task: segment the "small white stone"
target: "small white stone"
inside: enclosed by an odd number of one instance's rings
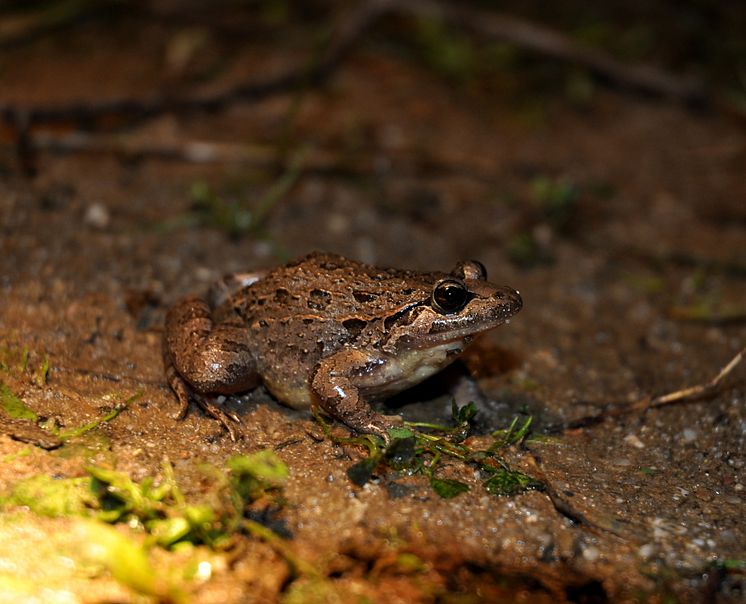
[[[695,441],[697,437],[697,432],[691,428],[687,428],[683,430],[682,435],[683,439],[686,443],[690,443]]]
[[[84,216],[84,222],[94,228],[103,229],[107,227],[110,221],[110,214],[108,208],[101,203],[97,202],[89,205],[86,209]]]
[[[642,559],[646,560],[650,558],[654,553],[655,548],[653,544],[644,544],[639,548],[637,553]]]
[[[644,444],[636,435],[632,434],[628,434],[628,435],[624,437],[624,442],[629,445],[639,449],[645,448]]]
[[[582,554],[584,559],[590,562],[594,562],[598,560],[600,556],[600,550],[594,546],[591,546],[584,548]]]

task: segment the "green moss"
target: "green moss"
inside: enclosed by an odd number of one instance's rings
[[[51,517],[78,516],[85,514],[95,506],[96,502],[95,496],[91,491],[89,477],[83,477],[56,479],[44,473],[27,478],[16,484],[10,494],[0,500],[4,505],[23,506],[28,507],[31,511],[39,515]]]
[[[223,469],[212,468],[210,472],[213,481],[204,498],[196,501],[188,501],[178,485],[171,464],[164,460],[161,480],[157,482],[149,476],[137,483],[126,473],[93,465],[86,469],[88,476],[57,479],[47,475],[36,475],[19,482],[0,502],[4,506],[25,506],[40,515],[55,517],[79,516],[111,523],[124,523],[130,526],[138,526],[147,534],[148,542],[169,548],[179,543],[205,544],[215,548],[241,528],[245,507],[257,499],[279,489],[288,477],[288,467],[271,451],[262,451],[256,454],[231,458]]]
[[[33,421],[37,421],[38,417],[37,414],[27,407],[20,398],[15,395],[10,388],[0,381],[0,405],[9,416],[14,419],[25,419]]]
[[[453,427],[421,422],[405,422],[404,426],[389,430],[390,442],[385,448],[382,439],[370,435],[354,438],[340,438],[333,436],[323,417],[315,413],[316,418],[327,436],[335,443],[366,446],[369,454],[347,469],[348,478],[356,485],[363,486],[378,473],[386,469],[408,475],[419,474],[427,476],[431,487],[441,498],[452,498],[470,490],[469,485],[458,480],[437,476],[442,460],[447,460],[454,465],[466,465],[477,469],[483,476],[483,487],[492,495],[511,496],[529,489],[544,489],[541,482],[510,468],[500,456],[501,449],[520,444],[529,437],[532,420],[530,416],[521,423],[516,417],[507,429],[493,431],[493,443],[486,449],[475,449],[463,443],[469,435],[472,421],[477,413],[476,407],[472,402],[459,408],[454,402],[452,410]],[[414,428],[424,429],[430,432],[419,431]]]

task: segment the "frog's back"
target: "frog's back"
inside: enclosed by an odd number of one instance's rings
[[[311,402],[309,379],[320,360],[345,347],[377,351],[385,339],[388,317],[395,316],[399,310],[420,303],[430,295],[432,283],[440,275],[375,267],[327,253],[313,253],[271,271],[267,275],[241,292],[232,305],[252,333],[258,371],[264,383],[277,398],[296,408],[307,407]]]
[[[434,281],[445,275],[376,267],[351,260],[335,254],[315,252],[271,271],[260,281],[248,288],[237,307],[239,311],[247,320],[253,317],[269,316],[291,318],[305,317],[341,322],[354,317],[364,321],[369,321],[415,303],[423,302],[430,294]]]

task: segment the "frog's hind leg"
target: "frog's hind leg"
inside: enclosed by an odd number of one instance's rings
[[[240,418],[236,414],[222,408],[206,395],[195,392],[179,374],[171,361],[170,355],[164,345],[164,364],[167,382],[179,401],[179,409],[173,419],[181,420],[186,417],[189,407],[190,401],[194,402],[208,414],[220,422],[229,434],[231,440],[236,441],[238,435],[234,424],[241,424]]]
[[[235,440],[235,431],[229,420],[238,421],[238,417],[225,411],[211,399],[212,395],[229,394],[250,390],[258,384],[258,377],[250,347],[248,331],[236,315],[235,321],[225,320],[215,325],[212,319],[210,306],[203,298],[191,297],[177,302],[169,311],[166,318],[163,343],[163,353],[166,376],[180,403],[179,416],[184,417],[190,400],[194,400],[203,410],[221,422]]]

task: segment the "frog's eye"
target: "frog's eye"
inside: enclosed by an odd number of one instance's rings
[[[464,308],[469,298],[469,294],[464,284],[459,281],[452,279],[444,279],[437,284],[433,291],[432,296],[433,308],[442,314],[452,314],[458,312]]]
[[[462,261],[457,265],[453,272],[453,274],[463,279],[483,280],[487,280],[487,271],[484,265],[480,262],[476,260]]]

